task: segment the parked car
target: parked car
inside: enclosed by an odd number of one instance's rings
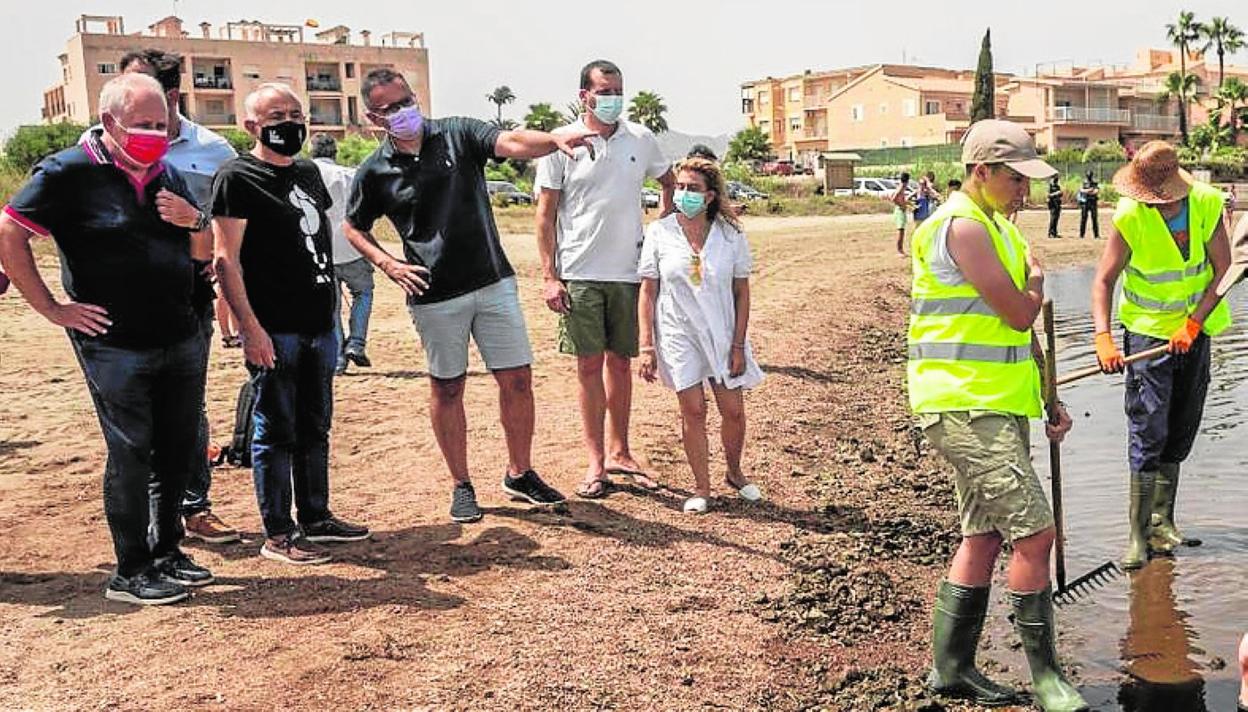
[[[661,195],[659,191],[644,186],[641,191],[641,197],[642,203],[645,208],[657,208],[660,204]]]
[[[764,175],[783,176],[793,175],[795,172],[794,162],[787,160],[778,160],[774,161],[769,161],[764,163],[761,171]]]
[[[520,191],[513,183],[502,181],[487,181],[487,190],[492,199],[496,196],[502,196],[507,205],[515,205],[519,204],[528,205],[532,205],[534,201],[533,196],[527,193]]]
[[[750,186],[738,181],[726,181],[726,188],[729,200],[764,200],[768,198],[768,194],[762,192]]]

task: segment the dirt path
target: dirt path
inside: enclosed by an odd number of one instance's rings
[[[669,488],[655,496],[623,486],[602,502],[574,501],[557,513],[510,504],[497,487],[505,461],[494,384],[474,356],[467,394],[471,458],[486,520],[468,527],[448,523],[449,481],[429,430],[424,363],[397,289],[379,282],[369,349],[375,367],[338,380],[332,461],[333,509],[374,528],[374,541],[338,547],[335,564],[299,571],[257,558],[259,526],[249,470],[218,469],[213,494],[217,512],[246,531],[246,544],[189,549],[220,581],[184,605],[144,611],[105,601],[101,594],[112,555],[99,497],[104,444],[66,339],[14,298],[0,299],[0,392],[8,394],[0,423],[0,708],[409,709],[854,709],[873,695],[923,702],[897,671],[916,671],[925,659],[926,603],[955,534],[944,467],[914,444],[904,406],[901,374],[909,263],[890,255],[889,217],[752,219],[747,225],[755,253],[753,339],[769,379],[746,399],[751,432],[745,461],[771,500],[760,508],[723,497],[709,516],[693,519],[678,511],[691,483],[679,442],[676,403],[670,391],[637,383],[634,410],[634,448]],[[570,494],[584,469],[571,362],[554,352],[554,317],[539,304],[536,254],[529,236],[508,237],[534,346],[538,429],[534,461],[549,481]],[[214,348],[208,376],[214,440],[227,440],[241,369],[239,351]],[[1046,263],[1086,261],[1095,247],[1070,241],[1047,245]],[[1043,234],[1043,215],[1025,215],[1029,234]]]

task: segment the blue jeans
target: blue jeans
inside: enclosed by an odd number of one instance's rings
[[[315,523],[328,518],[328,459],[333,400],[332,387],[337,350],[333,331],[318,334],[270,334],[276,358],[276,368],[264,369],[248,365],[255,391],[254,432],[252,445],[253,477],[263,525],[268,538],[291,534],[298,527],[291,517],[293,480],[293,500],[301,524]]]
[[[93,339],[70,334],[71,340],[92,397],[108,451],[103,484],[104,510],[113,539],[119,576],[134,576],[156,561],[176,551],[184,533],[179,511],[189,472],[206,456],[198,446],[207,359],[206,344],[199,333],[168,347],[149,349],[127,349],[103,344]]]
[[[1128,458],[1132,472],[1156,472],[1161,463],[1180,464],[1187,458],[1198,434],[1209,383],[1211,357],[1209,336],[1201,334],[1186,354],[1170,354],[1128,366],[1126,372],[1125,403],[1129,434]],[[1167,343],[1167,341],[1129,332],[1124,329],[1124,355],[1136,353]]]
[[[335,291],[337,300],[334,312],[334,332],[338,347],[338,359],[341,364],[345,352],[361,353],[365,350],[374,289],[373,266],[365,259],[361,258],[347,263],[335,265],[336,279],[350,291],[351,300],[348,326],[349,332],[344,340],[340,313],[342,304],[342,292],[341,287]]]
[[[208,462],[207,451],[210,444],[210,432],[205,403],[201,401],[200,416],[197,445],[201,456],[190,472],[181,506],[182,516],[188,516],[211,509],[211,503],[209,499],[209,491],[211,484],[211,467]],[[201,335],[205,344],[205,354],[209,353],[214,332],[215,315],[210,307],[203,319]]]

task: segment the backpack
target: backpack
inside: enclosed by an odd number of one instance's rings
[[[234,432],[230,443],[222,448],[215,464],[227,463],[236,467],[250,468],[252,466],[251,451],[254,432],[254,423],[253,419],[256,394],[252,378],[248,377],[240,388],[236,404]]]

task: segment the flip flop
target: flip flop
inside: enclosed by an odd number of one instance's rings
[[[758,502],[763,500],[763,493],[759,487],[753,483],[749,483],[739,488],[731,482],[726,479],[725,482],[728,486],[736,491],[739,497],[750,502]]]
[[[636,486],[648,491],[656,491],[660,489],[661,485],[648,476],[645,472],[637,470],[633,470],[617,466],[606,468],[606,472],[609,474],[629,477]]]
[[[576,489],[575,494],[584,499],[600,499],[606,496],[610,484],[609,481],[602,479],[594,479],[594,480],[581,483]]]

